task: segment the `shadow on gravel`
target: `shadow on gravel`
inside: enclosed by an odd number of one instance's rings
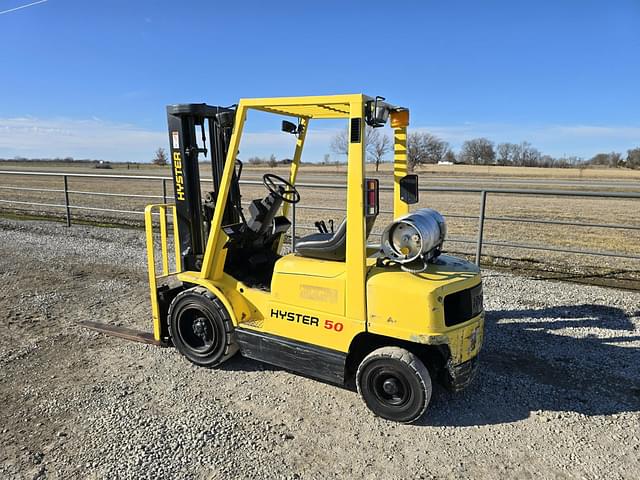
[[[351,384],[346,385],[335,383],[316,378],[273,365],[256,360],[250,359],[237,354],[219,367],[215,367],[218,369],[230,371],[255,372],[276,372],[280,371],[296,377],[312,379],[313,381],[356,392],[355,384],[349,383]]]
[[[216,368],[220,370],[250,372],[256,372],[265,371],[267,372],[284,371],[282,368],[272,365],[255,360],[243,357],[238,352],[235,356]]]
[[[508,423],[528,418],[533,412],[543,411],[541,421],[565,412],[574,412],[590,416],[640,411],[640,349],[628,343],[640,340],[640,336],[624,334],[635,330],[635,326],[628,314],[615,307],[587,304],[536,309],[487,311],[486,324],[486,340],[480,359],[480,369],[475,382],[465,391],[455,395],[437,387],[427,414],[419,424],[433,426],[469,426]]]

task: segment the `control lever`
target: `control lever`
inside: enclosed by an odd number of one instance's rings
[[[207,155],[206,141],[205,128],[204,121],[203,119],[201,126],[201,132],[202,140],[204,148],[202,149],[198,149],[199,151],[203,152],[206,159]]]
[[[334,232],[334,221],[335,220],[331,219],[330,218],[329,223],[332,235]]]
[[[320,233],[328,233],[328,230],[324,221],[316,221],[315,224],[316,227]]]

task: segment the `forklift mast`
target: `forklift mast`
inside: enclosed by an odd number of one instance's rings
[[[182,260],[182,265],[185,270],[200,270],[208,236],[210,223],[221,180],[235,118],[235,107],[212,106],[205,104],[179,104],[167,106],[167,115],[171,153],[172,172],[178,228],[178,238]],[[223,219],[223,225],[236,224],[240,222],[241,210],[239,180],[241,165],[238,160],[239,169],[235,169]],[[199,163],[200,153],[211,160],[213,187],[211,192],[207,192],[203,201],[201,190]],[[198,134],[202,140],[198,146]]]

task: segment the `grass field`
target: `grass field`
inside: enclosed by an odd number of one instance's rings
[[[484,240],[488,242],[508,242],[562,248],[613,252],[640,256],[640,230],[631,230],[514,222],[497,220],[505,217],[526,219],[640,226],[640,200],[526,195],[488,194]],[[469,166],[456,165],[452,166],[433,166],[419,170],[421,185],[426,186],[575,190],[610,191],[639,191],[640,172],[620,169],[555,169]],[[512,265],[515,258],[520,268],[553,271],[565,276],[590,277],[636,282],[640,269],[640,260],[538,251],[486,245],[483,250],[489,262]],[[146,203],[162,203],[162,186],[160,180],[137,180],[69,177],[70,204],[76,206],[142,211]],[[39,177],[0,174],[0,209],[7,214],[63,217],[64,209],[59,207],[31,206],[11,202],[64,203],[63,185],[61,177]],[[430,207],[441,211],[447,218],[450,241],[446,244],[447,250],[471,254],[475,251],[480,201],[479,193],[438,192],[422,192],[418,207]],[[316,229],[303,229],[318,219],[333,219],[338,223],[344,214],[339,211],[321,209],[344,207],[345,190],[331,189],[301,188],[302,202],[297,210],[298,236]],[[0,170],[7,170],[166,176],[170,175],[169,168],[145,165],[127,170],[126,165],[116,165],[110,170],[99,170],[86,165],[12,163],[2,162]],[[344,184],[346,180],[346,167],[305,165],[301,170],[300,182]],[[143,215],[87,210],[72,207],[72,217],[77,220],[140,224]],[[256,180],[267,170],[286,176],[287,167],[268,168],[247,166],[242,178]],[[263,196],[265,191],[262,186],[243,185],[244,201]],[[390,165],[384,165],[380,172],[369,174],[379,177],[382,185],[392,185]],[[381,207],[384,212],[391,209],[391,192],[381,192]],[[391,215],[382,213],[373,231],[380,232],[391,219]],[[102,192],[110,195],[96,196],[79,192]],[[169,199],[172,195],[171,182],[167,182]],[[117,194],[140,195],[134,198],[121,197]],[[208,177],[205,167],[201,177]]]
[[[600,168],[593,167],[585,168],[547,168],[471,165],[423,165],[416,168],[418,173],[442,175],[516,177],[531,179],[547,178],[560,179],[582,179],[605,180],[613,179],[630,180],[640,180],[640,170]],[[90,164],[58,162],[34,162],[4,161],[0,164],[0,170],[22,170],[66,172],[105,173],[155,175],[168,174],[168,167],[161,167],[150,164],[136,164],[116,163],[111,164],[111,169],[97,169]],[[304,165],[309,171],[327,173],[345,173],[347,168],[343,165],[328,165],[309,163]],[[393,167],[391,163],[384,163],[379,166],[382,173],[388,173],[392,171]],[[267,168],[263,165],[254,166],[246,164],[245,169],[258,171]],[[276,170],[286,171],[286,167],[278,166]],[[367,164],[367,169],[373,171],[374,165]]]

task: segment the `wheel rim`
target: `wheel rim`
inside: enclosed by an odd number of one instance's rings
[[[369,377],[369,388],[374,394],[377,400],[382,404],[389,407],[401,407],[407,404],[411,398],[411,389],[409,384],[404,376],[398,372],[394,370],[386,368],[377,368],[372,371]]]
[[[177,323],[177,329],[181,340],[191,350],[199,354],[204,354],[214,349],[216,345],[218,336],[216,331],[216,327],[214,322],[199,310],[193,309],[185,309],[181,314]]]

